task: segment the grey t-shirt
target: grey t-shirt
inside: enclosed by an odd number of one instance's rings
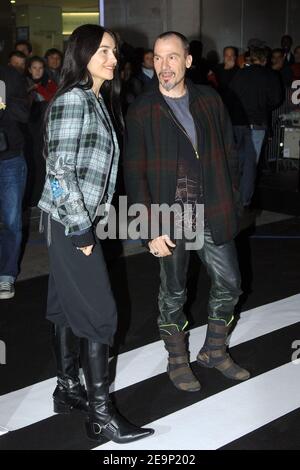
[[[193,151],[188,155],[184,153],[179,153],[177,172],[177,181],[175,197],[175,203],[181,204],[181,212],[175,213],[175,226],[182,226],[187,229],[195,231],[196,227],[196,204],[203,203],[203,192],[200,165]],[[187,90],[185,95],[179,98],[171,98],[163,95],[166,102],[171,109],[176,118],[180,124],[185,130],[194,146],[197,150],[197,135],[194,120],[190,112],[189,105],[189,95]]]
[[[188,90],[185,95],[179,98],[173,98],[163,95],[164,98],[176,117],[179,122],[184,128],[189,136],[195,148],[197,147],[197,137],[195,125],[194,120],[190,112],[189,105],[189,95]]]

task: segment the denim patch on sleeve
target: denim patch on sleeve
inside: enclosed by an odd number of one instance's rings
[[[50,182],[53,196],[54,200],[55,199],[59,198],[64,192],[60,185],[58,180],[54,178],[51,178]]]

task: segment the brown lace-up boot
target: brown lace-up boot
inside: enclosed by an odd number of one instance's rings
[[[215,368],[221,372],[225,376],[231,379],[243,381],[249,379],[250,373],[235,363],[227,351],[226,342],[231,323],[227,324],[225,320],[219,319],[209,319],[208,324],[205,342],[197,356],[197,362],[202,366],[210,368]]]
[[[201,390],[201,385],[194,375],[189,364],[186,340],[186,333],[182,331],[171,332],[169,328],[162,331],[161,329],[161,338],[163,339],[165,347],[169,354],[167,372],[171,381],[172,381],[176,388],[182,391],[195,392]],[[169,334],[166,334],[168,330]]]

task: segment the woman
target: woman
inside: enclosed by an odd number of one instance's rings
[[[49,77],[45,70],[45,62],[40,56],[34,56],[29,59],[28,66],[28,75],[27,79],[29,86],[29,91],[31,95],[32,100],[38,102],[49,102],[53,97],[58,88],[56,83],[52,80]]]
[[[109,347],[113,341],[117,320],[116,309],[100,244],[95,235],[95,226],[99,204],[111,202],[116,179],[119,153],[118,143],[112,121],[101,95],[107,91],[111,99],[111,111],[116,120],[120,114],[117,106],[116,41],[113,33],[97,25],[82,25],[72,33],[66,52],[59,89],[46,114],[46,151],[47,173],[45,185],[39,206],[47,215],[42,217],[47,229],[50,268],[47,313],[47,318],[55,324],[54,343],[58,369],[58,382],[54,395],[54,411],[65,413],[74,408],[85,410],[87,406],[86,395],[78,377],[78,363],[80,358],[87,388],[88,414],[86,425],[88,436],[100,442],[104,437],[120,443],[133,441],[151,435],[154,430],[139,428],[127,422],[114,408],[109,399],[108,365]]]
[[[43,145],[43,125],[45,113],[49,102],[51,101],[58,88],[56,84],[50,79],[45,71],[45,64],[43,58],[36,56],[29,58],[27,77],[28,89],[31,106],[29,119],[25,153],[27,158],[28,170],[28,174],[27,187],[25,199],[29,206],[36,206],[41,196],[45,178],[45,162],[42,151]]]

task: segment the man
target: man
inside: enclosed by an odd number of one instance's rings
[[[8,65],[15,68],[21,75],[24,75],[26,66],[26,58],[25,54],[20,51],[16,50],[17,51],[12,51],[9,56],[9,58]]]
[[[0,74],[1,86],[6,88],[6,107],[0,111],[0,129],[3,137],[0,152],[0,213],[3,226],[0,230],[0,299],[11,299],[14,295],[14,285],[18,272],[18,266],[22,237],[22,202],[26,181],[27,170],[25,160],[23,155],[24,139],[20,124],[27,122],[29,117],[29,108],[25,83],[24,79],[13,67],[7,66],[6,67],[0,66]]]
[[[223,50],[223,63],[216,66],[214,71],[216,78],[219,90],[221,92],[228,89],[228,86],[235,74],[239,69],[237,65],[237,61],[238,53],[237,49],[233,46],[226,46]]]
[[[298,64],[300,63],[300,45],[298,46],[296,46],[294,50],[295,63]]]
[[[292,69],[288,63],[286,62],[285,57],[284,50],[279,48],[272,50],[271,61],[271,66],[274,71],[279,73],[282,83],[285,88],[289,88],[291,86],[293,79],[293,73]]]
[[[25,54],[26,58],[28,58],[32,55],[33,47],[32,49],[32,45],[29,41],[23,40],[19,40],[21,41],[17,41],[15,44],[14,50],[19,51]]]
[[[225,105],[228,108],[230,105],[232,97],[231,95],[232,93],[229,87],[229,85],[239,68],[237,65],[238,51],[234,46],[226,46],[223,51],[223,63],[216,66],[213,73],[214,75],[217,89],[220,94]]]
[[[153,58],[153,51],[150,49],[143,51],[143,56],[141,65],[139,70],[137,74],[132,76],[129,80],[129,84],[131,92],[133,96],[131,97],[134,99],[144,91],[149,86],[154,75]]]
[[[268,125],[270,111],[278,106],[282,100],[282,92],[280,82],[277,75],[265,67],[267,60],[266,52],[264,48],[252,48],[250,52],[251,64],[238,71],[229,86],[232,93],[232,98],[231,102],[228,106],[229,112],[232,120],[239,158],[240,165],[241,179],[240,191],[243,206],[248,209],[250,206],[255,187],[256,171],[260,156],[263,143]]]
[[[55,48],[52,48],[47,50],[45,54],[45,58],[47,66],[47,73],[50,79],[54,81],[58,86],[59,83],[61,70],[63,58],[63,55],[61,51]]]
[[[300,78],[300,46],[297,46],[294,50],[295,63],[291,66],[291,67],[293,74],[293,80],[299,80]]]
[[[154,72],[153,55],[153,51],[151,49],[145,50],[143,57],[143,58],[141,70],[141,79],[144,84],[147,84],[153,78]]]
[[[290,65],[294,64],[295,62],[295,58],[291,50],[293,42],[293,40],[291,36],[289,35],[283,35],[281,39],[281,47],[283,50],[284,54],[285,64]]]
[[[157,38],[154,48],[154,66],[158,81],[153,87],[138,97],[129,109],[127,117],[127,134],[125,142],[124,169],[128,195],[132,203],[145,204],[151,219],[151,204],[167,204],[171,207],[176,201],[183,205],[192,201],[192,205],[204,203],[205,226],[203,247],[196,252],[207,269],[212,282],[209,301],[207,337],[197,357],[199,364],[210,368],[215,367],[228,377],[239,380],[249,379],[249,373],[235,364],[226,351],[226,340],[234,309],[240,294],[240,276],[233,238],[239,232],[234,198],[237,194],[238,180],[237,158],[234,152],[231,123],[218,94],[209,87],[194,85],[185,78],[186,69],[192,65],[192,57],[189,53],[189,43],[184,36],[176,32],[166,32]],[[186,299],[186,282],[189,254],[185,247],[186,239],[171,240],[169,234],[163,232],[147,244],[151,253],[159,258],[160,264],[159,318],[158,323],[161,336],[169,353],[168,372],[170,378],[178,389],[192,392],[200,390],[200,384],[189,367],[185,333],[188,322],[182,310]]]

